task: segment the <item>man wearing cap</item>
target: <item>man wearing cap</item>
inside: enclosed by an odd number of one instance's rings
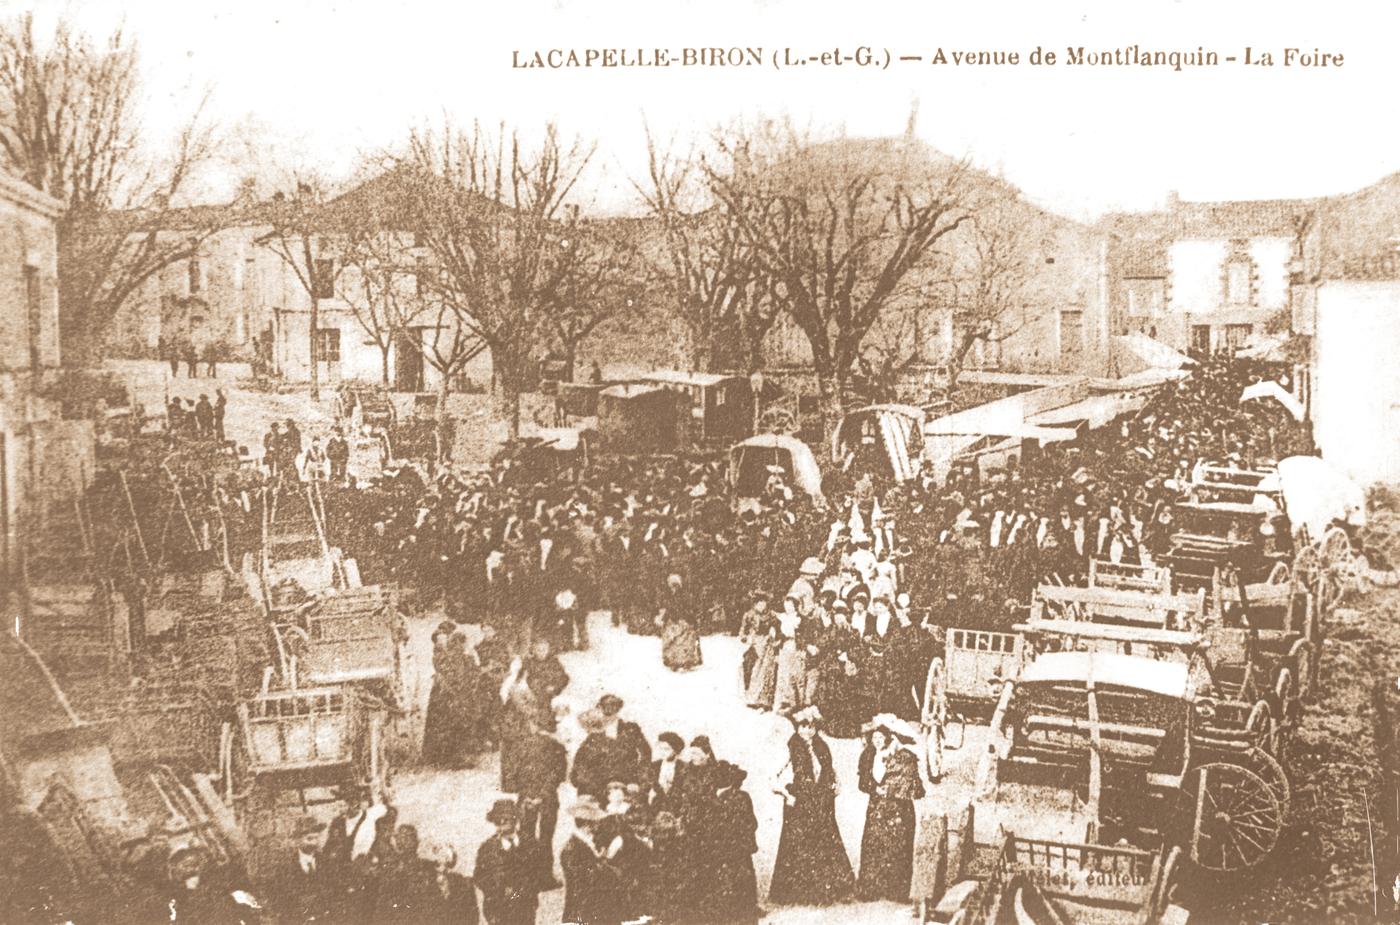
[[[496,828],[494,834],[482,842],[477,851],[474,880],[482,895],[481,913],[488,925],[534,925],[541,883],[541,854],[548,856],[549,849],[521,836],[518,829],[519,816],[515,803],[510,800],[496,800],[485,818]]]
[[[273,907],[279,922],[298,925],[330,922],[332,915],[332,886],[319,856],[326,837],[326,827],[313,816],[306,814],[298,818],[293,831],[294,850],[279,866],[271,881]]]

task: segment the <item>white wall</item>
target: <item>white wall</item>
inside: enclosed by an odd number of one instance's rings
[[[1197,314],[1246,307],[1264,310],[1277,310],[1287,306],[1288,266],[1292,245],[1288,237],[1260,237],[1249,240],[1248,251],[1256,266],[1254,302],[1248,306],[1225,305],[1224,264],[1232,249],[1227,239],[1185,239],[1172,242],[1168,252],[1170,278],[1169,303],[1171,312]]]
[[[1312,407],[1315,438],[1324,456],[1364,485],[1379,481],[1400,483],[1400,364],[1395,361],[1400,345],[1400,281],[1373,282],[1327,282],[1318,291]]]

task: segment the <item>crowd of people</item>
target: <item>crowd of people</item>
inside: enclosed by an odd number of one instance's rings
[[[562,813],[573,829],[557,860],[565,894],[565,921],[611,923],[649,916],[660,922],[756,922],[761,912],[754,869],[756,823],[743,769],[716,756],[707,737],[647,736],[609,695],[577,718],[584,734],[574,750],[564,740],[554,704],[571,683],[558,654],[588,647],[587,613],[604,609],[630,633],[661,636],[662,670],[687,671],[700,665],[702,633],[737,633],[745,652],[738,682],[749,707],[787,717],[793,725],[784,772],[775,785],[785,809],[768,904],[825,904],[853,898],[909,900],[914,857],[914,803],[941,769],[913,757],[928,665],[941,651],[945,627],[1004,628],[1019,618],[1037,582],[1075,580],[1093,558],[1149,562],[1170,543],[1172,504],[1188,495],[1190,467],[1199,460],[1251,465],[1311,450],[1307,429],[1270,403],[1239,404],[1254,371],[1244,364],[1207,363],[1184,382],[1160,389],[1138,413],[1063,445],[1049,445],[994,470],[969,466],[942,483],[921,477],[896,485],[863,475],[820,498],[809,497],[776,471],[758,499],[739,497],[721,462],[697,458],[532,461],[509,455],[474,475],[406,466],[364,486],[350,483],[344,435],[307,447],[294,421],[273,425],[265,439],[264,476],[324,478],[336,540],[370,583],[393,582],[415,590],[421,607],[441,603],[446,618],[433,635],[434,680],[423,731],[422,761],[435,767],[468,768],[499,748],[502,792],[487,818],[496,831],[477,851],[471,878],[448,848],[421,853],[413,830],[356,793],[328,829],[309,817],[297,822],[297,860],[261,888],[280,920],[534,922],[540,893],[559,888],[551,845]],[[870,797],[858,875],[848,859],[834,820],[835,771],[827,738],[866,737],[856,782]],[[220,920],[229,880],[196,873],[169,881],[189,893],[162,899],[202,910],[192,921],[241,921],[236,902]],[[221,439],[223,391],[217,401],[170,409],[171,429]],[[219,486],[206,486],[213,501],[254,524],[255,508]],[[566,811],[559,800],[566,783],[579,795]],[[208,860],[180,856],[192,872]]]

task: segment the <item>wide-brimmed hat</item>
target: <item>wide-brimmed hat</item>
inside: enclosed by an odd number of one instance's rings
[[[862,726],[862,733],[867,735],[878,730],[883,730],[898,739],[908,744],[913,744],[918,738],[918,731],[908,722],[892,714],[878,714]]]
[[[772,594],[768,591],[760,588],[755,588],[750,591],[750,598],[754,601],[771,601]]]
[[[799,569],[799,574],[806,576],[816,576],[821,574],[825,569],[825,565],[822,560],[816,557],[808,557],[801,565]]]
[[[519,811],[515,801],[508,799],[500,799],[495,801],[486,815],[486,820],[493,824],[517,821],[519,817]]]
[[[796,726],[806,723],[820,724],[823,718],[821,713],[816,705],[810,705],[791,714],[790,718],[794,726]]]

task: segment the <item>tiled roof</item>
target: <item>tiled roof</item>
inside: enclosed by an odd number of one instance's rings
[[[1249,238],[1263,236],[1293,236],[1300,224],[1316,207],[1316,200],[1294,199],[1275,199],[1205,202],[1180,201],[1173,204],[1169,214],[1172,237],[1178,238],[1207,237],[1214,238]]]

